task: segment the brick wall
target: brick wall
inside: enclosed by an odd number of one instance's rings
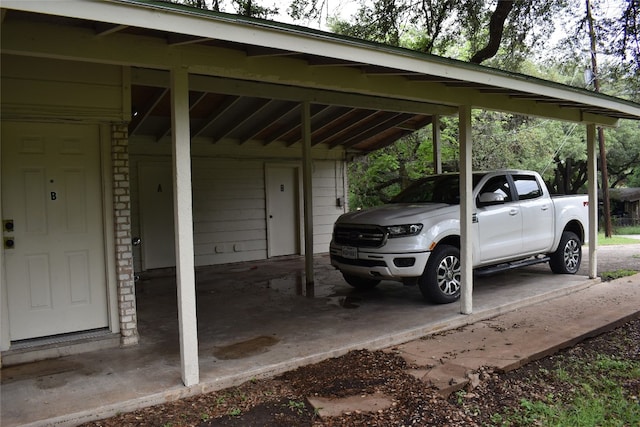
[[[137,344],[138,340],[133,258],[132,253],[131,230],[131,207],[129,174],[128,129],[126,124],[113,124],[112,129],[112,151],[115,241],[118,295],[118,305],[121,339],[121,346],[127,346]]]

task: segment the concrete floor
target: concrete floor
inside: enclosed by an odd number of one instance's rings
[[[424,302],[417,287],[407,287],[391,282],[382,282],[374,291],[363,293],[352,290],[329,264],[328,256],[320,256],[315,259],[316,285],[312,293],[304,288],[303,259],[295,258],[205,268],[197,272],[197,310],[199,330],[200,384],[187,388],[181,384],[175,279],[168,275],[143,279],[138,283],[137,296],[140,344],[134,347],[106,349],[39,362],[2,368],[1,423],[4,427],[20,425],[73,425],[150,405],[238,384],[251,379],[269,376],[361,348],[376,349],[398,344],[441,330],[456,328],[531,304],[583,289],[597,283],[584,275],[566,276],[553,275],[545,264],[476,279],[473,300],[474,314],[460,315],[460,304],[432,305]],[[631,245],[635,253],[640,253],[640,245]]]

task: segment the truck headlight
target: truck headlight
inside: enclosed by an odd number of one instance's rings
[[[416,235],[420,233],[423,227],[423,224],[408,224],[406,225],[400,225],[390,226],[386,227],[389,238],[401,237],[410,236]]]

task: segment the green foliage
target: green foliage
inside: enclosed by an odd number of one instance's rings
[[[640,226],[627,226],[625,227],[619,227],[615,229],[615,234],[622,235],[640,235]]]
[[[606,144],[607,150],[607,164],[609,175],[609,184],[611,187],[622,186],[634,186],[628,184],[635,184],[634,179],[640,176],[640,121],[622,120],[619,127],[605,131]]]
[[[235,13],[236,14],[255,18],[268,19],[272,18],[280,13],[278,7],[274,6],[262,6],[260,1],[254,0],[169,0],[170,2],[183,4],[200,9],[207,9],[219,12]]]
[[[609,281],[619,279],[619,278],[631,276],[636,274],[639,272],[632,270],[615,270],[617,271],[605,272],[601,273],[601,277],[603,281]]]
[[[639,240],[618,235],[614,235],[611,237],[606,237],[604,233],[598,233],[598,246],[608,246],[624,244],[638,244]]]
[[[502,113],[474,110],[472,115],[473,165],[474,170],[491,170],[503,168],[531,169],[541,172],[547,181],[554,182],[557,163],[566,164],[565,158],[578,158],[584,168],[580,171],[586,171],[586,152],[584,148],[584,135],[578,132],[575,125]],[[393,145],[355,160],[349,165],[350,203],[351,208],[365,208],[385,203],[410,182],[434,171],[432,134],[430,126],[399,141]],[[458,171],[459,150],[457,118],[444,117],[440,122],[442,159],[444,172]]]
[[[518,425],[522,426],[549,425],[563,427],[586,426],[617,426],[638,425],[640,421],[640,408],[635,400],[625,390],[623,383],[638,381],[640,377],[640,361],[619,360],[613,357],[600,354],[593,362],[586,362],[581,359],[561,358],[555,370],[543,372],[544,377],[551,377],[551,380],[568,384],[571,394],[544,396],[537,399],[522,399],[519,408],[491,415],[491,420],[497,425]]]
[[[241,409],[236,407],[237,408],[232,408],[228,411],[228,415],[236,417],[241,415],[242,414],[242,410]]]
[[[505,113],[472,110],[473,170],[491,170],[503,168],[531,169],[541,173],[553,194],[572,194],[586,192],[587,168],[586,133],[584,127],[576,124],[514,115]],[[432,130],[428,127],[399,141],[394,145],[356,159],[349,165],[350,203],[351,208],[365,208],[385,203],[411,181],[434,172]],[[610,186],[640,186],[640,122],[623,120],[618,128],[606,130],[608,170]],[[444,117],[440,124],[443,167],[445,171],[457,171],[459,158],[458,127],[457,118]]]
[[[305,403],[301,401],[289,400],[288,405],[287,405],[289,409],[300,414],[304,413],[306,409],[306,407]]]
[[[349,175],[350,189],[349,204],[352,209],[363,208],[379,205],[386,202],[403,188],[412,180],[429,173],[433,173],[433,158],[430,138],[425,131],[419,131],[390,146],[365,156],[359,157],[349,164]]]

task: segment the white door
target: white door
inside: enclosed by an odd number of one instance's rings
[[[279,166],[267,166],[266,171],[267,201],[267,226],[269,257],[288,255],[299,253],[299,229],[298,176],[297,167]]]
[[[11,341],[107,327],[108,323],[107,297],[103,229],[99,130],[97,126],[35,123],[3,123],[2,128],[2,211],[5,245],[5,262]],[[13,247],[7,247],[7,239],[13,240]]]
[[[176,266],[175,251],[173,189],[172,172],[170,163],[166,162],[139,163],[139,187],[142,263],[143,270],[170,267]]]

